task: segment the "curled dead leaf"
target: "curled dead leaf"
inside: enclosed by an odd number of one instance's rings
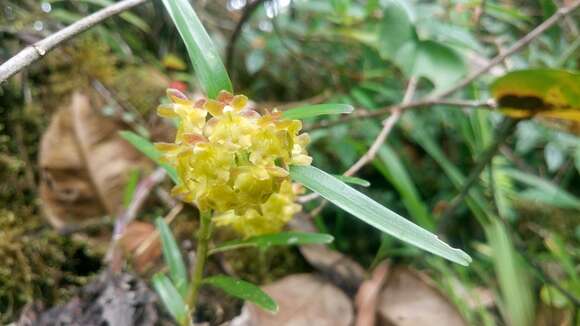
[[[39,156],[39,162],[42,175],[40,186],[40,195],[44,213],[53,226],[60,230],[77,226],[90,219],[99,218],[105,214],[116,215],[121,208],[124,188],[130,171],[136,169],[151,169],[152,163],[135,150],[132,146],[118,136],[118,131],[127,128],[124,124],[101,115],[98,109],[101,105],[98,98],[90,98],[87,94],[74,93],[69,104],[59,108],[42,138]]]
[[[124,252],[128,254],[132,258],[133,266],[138,273],[143,273],[155,264],[161,256],[161,244],[158,237],[154,237],[150,244],[143,250],[138,250],[145,241],[156,235],[156,229],[154,225],[150,223],[136,221],[129,224],[120,241],[120,244]]]
[[[465,326],[466,322],[451,302],[434,287],[429,277],[409,268],[401,267],[396,267],[390,272],[384,288],[379,296],[378,312],[379,320],[378,325],[399,326],[436,325],[457,326]]]

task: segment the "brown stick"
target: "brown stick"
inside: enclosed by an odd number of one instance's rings
[[[104,8],[86,17],[81,19],[59,31],[27,47],[5,62],[0,67],[0,84],[15,74],[41,58],[62,43],[100,23],[106,19],[118,14],[143,3],[148,0],[124,0]]]

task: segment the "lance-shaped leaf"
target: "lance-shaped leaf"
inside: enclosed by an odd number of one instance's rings
[[[370,198],[347,185],[331,175],[312,166],[292,166],[290,172],[293,179],[308,188],[318,193],[323,197],[361,220],[382,231],[410,244],[459,264],[467,266],[471,261],[470,256],[458,249],[454,249],[442,241],[435,235],[386,208]]]
[[[159,232],[162,244],[162,248],[164,259],[169,268],[170,276],[177,289],[182,295],[186,294],[188,285],[186,268],[180,251],[176,241],[169,227],[161,217],[156,218],[156,226]]]
[[[531,69],[511,72],[495,80],[491,86],[491,92],[503,114],[516,118],[528,118],[533,116],[576,121],[580,121],[580,74],[563,70],[543,69]]]
[[[154,275],[152,280],[154,288],[159,295],[163,303],[172,316],[181,324],[185,321],[187,317],[187,313],[186,306],[182,298],[168,277],[161,273],[157,273],[159,274]]]
[[[162,0],[174,23],[177,28],[180,35],[185,44],[198,78],[202,87],[210,98],[215,98],[221,90],[232,92],[232,85],[228,75],[217,50],[188,0]]]
[[[284,111],[282,114],[283,117],[289,119],[302,119],[314,117],[322,115],[340,114],[347,113],[345,114],[352,113],[354,109],[351,105],[345,104],[319,104],[315,105],[311,105],[294,108]]]
[[[348,184],[352,184],[357,185],[364,187],[368,187],[371,185],[370,182],[366,180],[361,178],[348,176],[342,175],[333,175],[339,180]]]
[[[175,168],[165,163],[162,163],[161,160],[162,155],[149,140],[145,138],[130,131],[122,131],[118,134],[124,139],[133,145],[137,149],[154,162],[164,169],[173,181],[177,184],[178,180],[177,172]]]
[[[278,312],[278,306],[274,300],[257,286],[248,282],[223,275],[218,275],[203,279],[203,283],[216,287],[221,289],[230,295],[253,303],[265,310],[273,312]]]
[[[214,249],[210,250],[210,254],[231,250],[250,247],[267,248],[271,246],[286,246],[312,244],[324,244],[331,243],[334,239],[331,235],[316,233],[292,232],[280,232],[282,233],[271,234],[253,237],[241,240],[234,240],[222,243]]]

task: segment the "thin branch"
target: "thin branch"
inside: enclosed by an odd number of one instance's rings
[[[344,174],[346,176],[351,176],[358,172],[363,167],[374,159],[379,149],[383,145],[394,126],[399,120],[403,112],[400,108],[394,110],[388,118],[383,121],[383,128],[367,152],[359,158],[359,160],[352,165]],[[404,105],[410,102],[415,92],[418,80],[414,75],[409,81],[401,104]],[[313,193],[299,198],[300,202],[304,203],[319,197],[318,193]],[[319,211],[327,201],[323,201],[319,207],[314,211]]]
[[[334,121],[323,121],[308,128],[305,130],[311,130],[320,128],[324,128],[351,121],[356,119],[371,118],[384,115],[395,109],[399,108],[403,110],[442,105],[457,107],[470,107],[495,108],[493,101],[478,102],[455,100],[445,100],[441,99],[450,95],[463,88],[498,64],[502,62],[507,58],[523,49],[527,45],[563,18],[570,14],[580,6],[580,0],[577,0],[569,6],[560,8],[557,12],[519,40],[510,48],[496,56],[485,65],[462,80],[449,89],[440,93],[436,93],[427,99],[409,103],[406,105],[395,105],[372,111],[364,111],[360,110],[350,115]]]
[[[403,112],[401,108],[394,109],[389,117],[383,121],[383,128],[367,152],[343,174],[346,176],[351,176],[358,172],[363,167],[375,158],[376,154],[382,145],[383,145],[394,126],[399,120]],[[414,95],[416,88],[418,79],[414,76],[409,80],[406,92],[402,101],[402,105],[408,104]]]
[[[243,14],[235,28],[235,29],[231,36],[227,46],[226,53],[226,67],[228,71],[232,71],[233,60],[235,52],[235,46],[239,37],[240,37],[243,27],[250,19],[262,3],[263,3],[267,0],[255,0],[254,2],[247,4],[244,8]]]
[[[59,31],[27,47],[5,62],[0,67],[0,84],[15,74],[46,55],[49,52],[64,42],[100,23],[106,19],[146,2],[148,0],[124,0],[104,8],[86,17],[81,19]]]
[[[524,47],[562,19],[580,7],[580,0],[576,0],[569,6],[560,8],[556,13],[519,40],[503,53],[495,57],[485,66],[477,70],[467,77],[449,89],[440,93],[436,93],[432,98],[441,98],[449,96],[468,85],[473,81],[496,65],[502,62],[506,58],[522,50]]]
[[[123,210],[116,219],[111,244],[106,259],[110,264],[111,271],[115,272],[119,272],[121,268],[122,256],[119,247],[119,243],[128,225],[136,218],[139,211],[154,188],[165,179],[166,172],[161,168],[157,168],[153,173],[138,183],[134,194],[126,209]]]
[[[480,101],[452,100],[440,99],[428,99],[424,100],[413,101],[406,104],[398,104],[389,106],[372,111],[365,110],[361,109],[357,110],[351,114],[341,117],[341,119],[332,121],[325,120],[305,128],[306,131],[329,127],[359,119],[367,119],[382,116],[396,110],[407,111],[405,110],[424,108],[440,105],[461,108],[472,108],[495,109],[496,107],[494,100]]]

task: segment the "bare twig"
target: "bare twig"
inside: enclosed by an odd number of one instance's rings
[[[100,23],[106,19],[143,3],[148,0],[123,0],[100,10],[86,17],[43,39],[27,47],[5,62],[0,67],[0,83],[2,83],[15,74],[46,55],[50,51],[62,43]]]
[[[346,176],[352,176],[368,163],[373,160],[381,146],[383,145],[394,126],[399,120],[403,112],[401,108],[394,109],[389,117],[383,121],[383,128],[367,152],[343,174]],[[408,104],[414,95],[416,88],[418,79],[414,76],[409,80],[404,97],[401,104],[404,105]]]
[[[452,87],[440,93],[434,94],[433,98],[443,98],[448,96],[463,88],[496,65],[502,62],[506,58],[520,51],[529,43],[558,22],[563,18],[570,14],[580,6],[580,0],[576,0],[569,6],[560,8],[557,12],[519,40],[503,53],[495,57],[485,66],[475,71],[466,78]]]
[[[121,254],[119,248],[119,243],[127,227],[135,218],[151,192],[156,185],[163,181],[166,173],[162,168],[157,168],[154,172],[138,184],[132,199],[125,210],[123,210],[116,220],[112,238],[112,242],[107,255],[106,260],[110,262],[110,267],[113,272],[119,272],[121,268]]]
[[[227,46],[226,53],[226,66],[228,71],[232,71],[233,60],[235,52],[235,46],[239,37],[240,37],[243,27],[249,20],[255,12],[265,0],[256,0],[251,3],[247,4],[244,8],[243,14],[235,28],[235,29],[231,36]]]
[[[359,158],[359,160],[352,165],[344,174],[346,176],[351,176],[358,172],[363,167],[374,159],[379,149],[383,145],[394,126],[399,120],[402,115],[403,110],[399,108],[394,110],[388,118],[383,121],[383,128],[367,152]],[[404,97],[401,104],[404,105],[412,99],[416,89],[418,79],[414,76],[409,80]],[[313,193],[300,198],[300,202],[306,202],[319,197],[318,193]],[[315,211],[319,211],[324,204],[325,200]]]
[[[395,110],[407,111],[405,110],[424,108],[440,105],[461,108],[474,108],[495,109],[496,106],[494,100],[480,101],[476,101],[436,99],[429,99],[425,100],[411,101],[406,104],[398,104],[389,106],[372,111],[359,109],[349,115],[345,115],[340,120],[330,121],[326,120],[310,126],[304,129],[307,131],[322,128],[326,128],[359,119],[365,119],[378,117],[390,113]]]

